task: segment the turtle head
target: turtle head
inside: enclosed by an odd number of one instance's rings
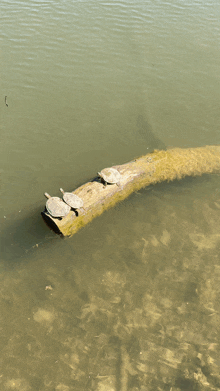
[[[44,196],[49,199],[50,198],[52,197],[46,192],[45,191]]]

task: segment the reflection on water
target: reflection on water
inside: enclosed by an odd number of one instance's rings
[[[85,390],[106,391],[169,390],[211,390],[220,388],[219,365],[220,361],[219,340],[220,331],[219,296],[220,267],[218,250],[220,242],[220,222],[219,183],[218,177],[205,176],[198,179],[192,178],[170,184],[164,184],[138,192],[112,210],[106,213],[72,238],[55,241],[50,246],[44,243],[22,259],[20,264],[2,273],[1,292],[2,335],[1,350],[4,359],[0,381],[4,390],[54,390],[58,391]],[[205,187],[210,190],[202,193]],[[187,197],[188,205],[183,203]]]

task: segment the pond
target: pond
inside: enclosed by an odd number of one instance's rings
[[[1,66],[1,206],[1,258],[0,265],[1,287],[1,363],[0,385],[3,390],[34,391],[93,391],[220,390],[220,257],[220,179],[218,173],[145,187],[94,220],[71,238],[62,238],[50,231],[40,216],[46,202],[44,191],[59,197],[61,187],[70,192],[95,176],[102,168],[124,163],[156,149],[181,148],[220,144],[219,120],[220,80],[220,33],[219,28],[220,6],[213,1],[128,1],[106,2],[102,1],[2,0]]]

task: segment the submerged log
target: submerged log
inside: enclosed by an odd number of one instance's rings
[[[114,184],[105,186],[99,181],[96,180],[86,183],[72,192],[84,200],[84,209],[77,215],[76,211],[71,210],[68,215],[60,219],[54,218],[45,210],[42,215],[46,222],[53,228],[55,232],[60,233],[64,236],[71,236],[106,210],[128,197],[131,193],[149,185],[158,183],[164,181],[171,181],[188,176],[197,176],[206,173],[215,173],[220,172],[220,146],[204,146],[206,147],[182,149],[177,148],[159,151],[158,150],[125,164],[113,166],[120,172],[121,176],[120,185]]]

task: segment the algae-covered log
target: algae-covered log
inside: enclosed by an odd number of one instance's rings
[[[101,182],[96,181],[88,182],[72,192],[84,200],[84,210],[77,216],[75,212],[71,210],[68,215],[61,219],[54,218],[45,211],[41,214],[49,225],[56,231],[65,236],[70,236],[74,234],[81,228],[98,216],[102,214],[105,210],[113,206],[118,202],[123,200],[133,192],[149,185],[158,183],[164,181],[171,181],[175,179],[180,179],[186,176],[196,176],[205,173],[220,172],[220,146],[206,146],[206,147],[183,149],[178,148],[160,151],[156,150],[148,155],[143,156],[125,164],[114,166],[121,174],[120,186],[116,184],[104,186]]]

